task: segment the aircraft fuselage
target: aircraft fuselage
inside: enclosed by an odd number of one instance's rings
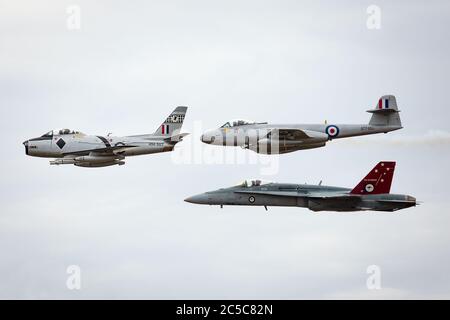
[[[275,153],[285,153],[305,149],[317,148],[325,146],[326,142],[335,139],[389,132],[401,129],[401,126],[379,126],[364,124],[355,125],[343,124],[257,124],[250,124],[231,128],[220,128],[208,131],[203,134],[201,138],[202,142],[213,145],[228,146],[240,146],[254,151],[258,153],[270,154]],[[304,139],[292,138],[284,136],[278,136],[277,132],[284,130],[291,130],[298,129],[308,133],[310,137]]]
[[[197,204],[219,205],[220,206],[228,205],[249,206],[263,206],[267,207],[272,206],[304,207],[314,211],[364,211],[368,210],[379,211],[394,211],[416,205],[416,198],[407,195],[395,194],[351,195],[351,189],[338,187],[301,184],[289,184],[271,183],[266,185],[249,187],[238,186],[220,189],[204,193],[187,198],[185,201]]]
[[[123,146],[124,148],[120,154],[124,156],[131,156],[149,154],[170,151],[173,149],[174,144],[168,142],[161,138],[149,136],[149,137],[132,136],[124,137],[101,136],[80,134],[67,134],[61,135],[57,134],[52,136],[35,138],[24,142],[27,155],[36,157],[55,158],[63,158],[70,155],[77,156],[88,156],[92,151]]]

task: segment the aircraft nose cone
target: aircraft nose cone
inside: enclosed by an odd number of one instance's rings
[[[28,141],[24,141],[23,144],[25,147],[25,152],[27,156],[29,154],[29,150],[28,145],[29,147],[29,141],[27,140]]]
[[[195,195],[187,198],[183,201],[195,204],[207,204],[207,196],[204,194],[198,194],[200,195]]]

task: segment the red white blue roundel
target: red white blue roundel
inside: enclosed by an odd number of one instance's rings
[[[325,130],[329,137],[332,138],[338,136],[339,132],[339,128],[337,126],[333,125],[330,125],[326,127],[326,130]]]

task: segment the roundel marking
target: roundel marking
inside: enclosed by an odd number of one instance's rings
[[[367,184],[365,187],[365,190],[370,193],[373,192],[374,188],[375,187],[371,184]]]
[[[332,138],[338,136],[339,132],[339,128],[335,125],[328,125],[325,130],[329,137]]]
[[[255,197],[254,196],[250,196],[248,199],[248,200],[250,203],[254,203],[255,201]]]

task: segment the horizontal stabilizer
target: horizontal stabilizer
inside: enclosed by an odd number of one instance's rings
[[[370,110],[367,110],[368,113],[377,114],[386,114],[400,112],[399,110],[391,109],[374,109]]]
[[[170,142],[178,142],[182,141],[182,139],[186,136],[190,134],[188,133],[179,133],[181,134],[176,134],[164,139],[165,141]]]
[[[384,199],[380,199],[382,200],[377,200],[377,202],[384,203],[412,203],[417,204],[416,200],[415,199],[407,200],[409,199],[405,200],[394,200]]]
[[[349,194],[344,194],[346,195],[328,196],[308,196],[308,198],[315,199],[321,199],[338,200],[356,200],[361,198],[357,195]]]

